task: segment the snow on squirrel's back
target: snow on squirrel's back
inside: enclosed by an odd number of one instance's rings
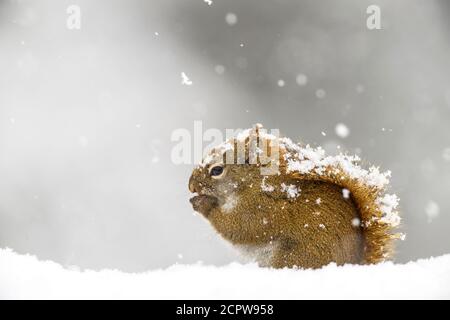
[[[339,299],[354,298],[393,299],[397,298],[410,299],[450,298],[450,254],[400,265],[387,262],[376,265],[347,265],[339,267],[332,264],[321,269],[313,270],[273,269],[259,268],[255,265],[243,265],[235,263],[223,267],[205,266],[200,264],[192,265],[175,265],[164,270],[157,270],[136,274],[126,273],[115,270],[89,271],[80,271],[74,268],[67,269],[56,263],[49,261],[40,261],[34,256],[17,254],[8,249],[0,249],[0,299],[182,299]]]

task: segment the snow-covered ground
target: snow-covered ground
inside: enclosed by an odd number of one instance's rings
[[[27,299],[31,298],[50,299],[54,298],[63,299],[95,299],[99,298],[126,299],[310,299],[319,298],[328,299],[332,298],[343,299],[350,298],[363,299],[367,298],[384,299],[404,298],[409,299],[450,298],[450,254],[403,264],[386,263],[370,266],[349,266],[340,267],[330,265],[319,270],[275,270],[260,268],[253,264],[243,265],[235,263],[222,267],[199,265],[176,265],[164,270],[156,270],[138,274],[133,274],[112,270],[94,271],[65,268],[58,264],[50,261],[40,261],[34,256],[17,254],[8,249],[0,249],[0,299]]]

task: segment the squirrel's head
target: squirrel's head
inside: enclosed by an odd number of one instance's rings
[[[269,215],[271,211],[270,205],[264,202],[264,192],[273,192],[272,197],[276,192],[269,182],[280,178],[278,174],[278,167],[280,163],[280,158],[276,143],[276,137],[261,130],[262,126],[258,125],[254,129],[247,130],[210,151],[199,166],[194,169],[189,181],[189,190],[197,195],[190,199],[193,209],[207,218],[220,234],[235,243],[254,243],[256,239],[264,239],[264,233],[253,227],[257,224],[265,225],[270,219]]]
[[[259,192],[259,186],[258,181],[262,181],[259,165],[246,163],[242,164],[229,164],[223,161],[214,161],[195,168],[189,180],[189,190],[193,193],[198,193],[190,200],[195,210],[199,212],[208,218],[214,209],[219,208],[215,212],[223,211],[224,213],[229,214],[239,198],[244,194],[247,196],[257,196]]]

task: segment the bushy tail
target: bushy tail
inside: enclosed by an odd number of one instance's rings
[[[296,179],[323,181],[340,186],[343,190],[343,197],[351,197],[357,208],[365,242],[363,263],[371,264],[381,262],[391,258],[394,252],[394,240],[404,237],[400,234],[395,232],[400,223],[400,218],[396,210],[398,205],[399,198],[393,194],[387,194],[385,191],[389,183],[390,171],[381,173],[377,167],[372,167],[367,170],[362,168],[359,164],[360,159],[356,156],[350,156],[342,154],[335,156],[325,156],[324,150],[320,148],[313,148],[309,146],[302,146],[292,143],[288,138],[282,138],[280,143],[282,154],[280,166],[280,170]]]

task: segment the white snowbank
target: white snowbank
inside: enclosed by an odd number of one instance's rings
[[[255,265],[243,265],[234,263],[223,267],[196,265],[176,265],[164,270],[158,270],[137,274],[133,274],[110,270],[98,271],[87,271],[69,270],[56,263],[48,261],[40,261],[34,256],[17,254],[8,249],[0,250],[0,299],[36,299],[77,299],[81,298],[92,299],[102,298],[149,299],[273,299],[353,298],[360,299],[366,298],[385,299],[402,298],[409,299],[426,298],[450,298],[450,254],[406,264],[394,264],[389,262],[372,266],[355,266],[349,265],[342,267],[330,265],[319,270],[278,270],[259,268]]]

